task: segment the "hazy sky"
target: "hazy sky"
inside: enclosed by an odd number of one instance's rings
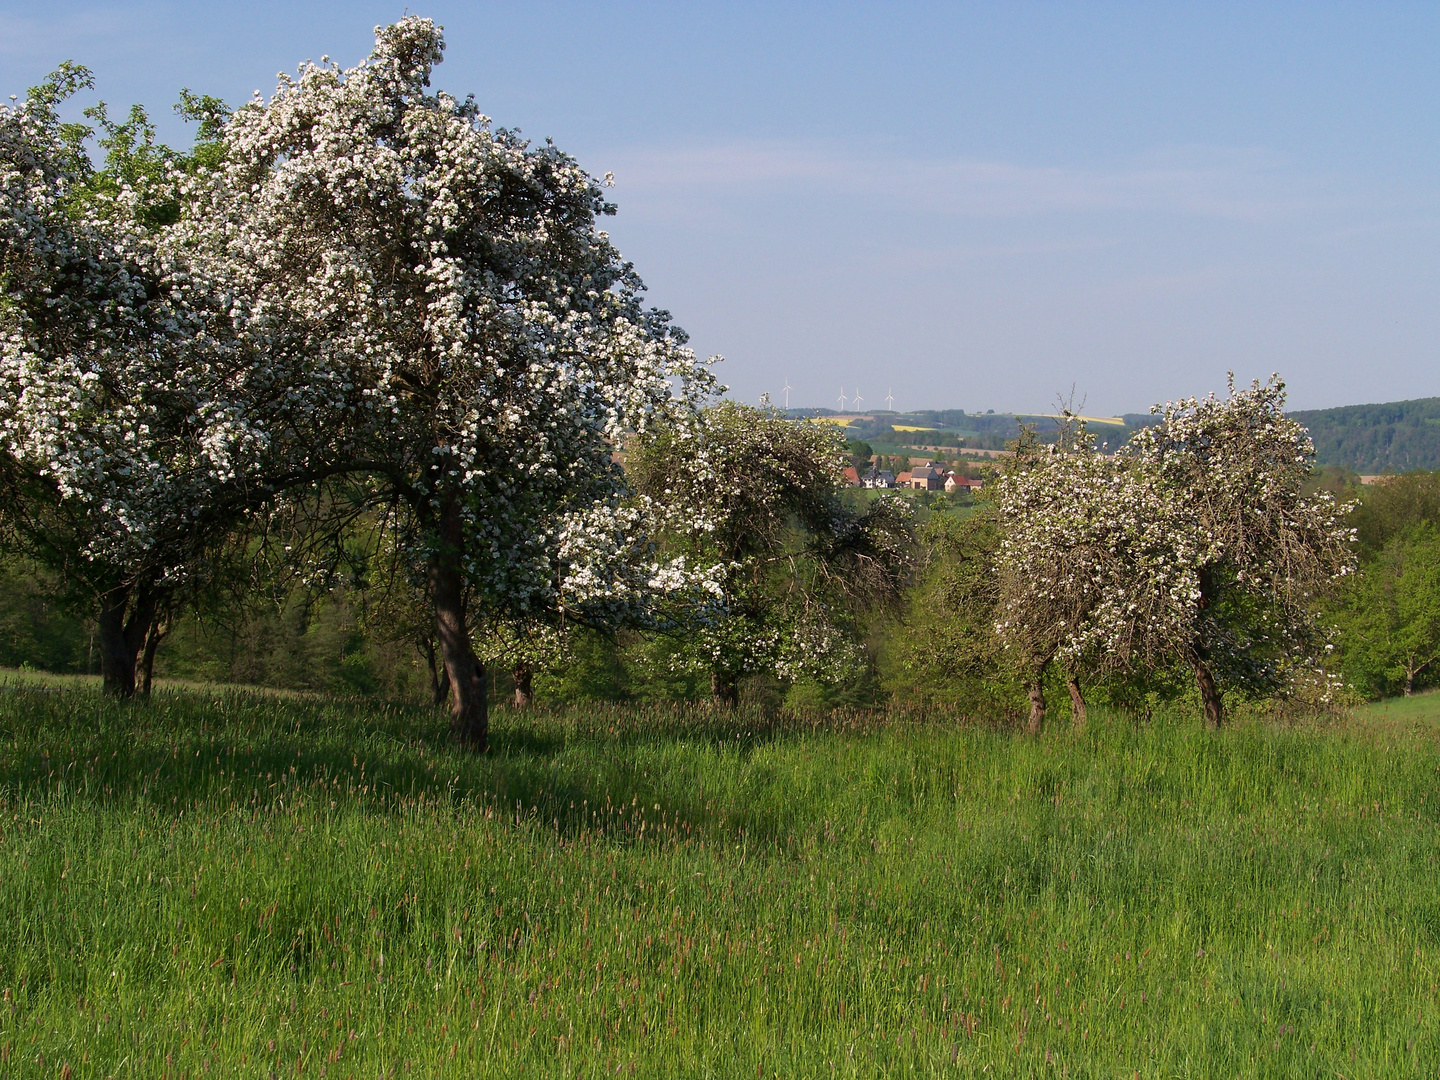
[[[1296,409],[1440,394],[1440,4],[1270,4],[711,5],[411,3],[446,26],[447,53],[433,84],[475,98],[496,123],[554,140],[596,175],[613,169],[620,212],[608,228],[701,354],[724,353],[719,376],[748,401],[791,382],[791,404],[834,405],[841,388],[876,407],[892,388],[897,408],[1042,410],[1073,385],[1091,413],[1138,412],[1157,400],[1222,388],[1228,368],[1244,379],[1281,371]],[[0,91],[19,94],[64,58],[89,64],[112,107],[144,102],[173,143],[190,137],[168,111],[181,85],[237,103],[274,87],[276,72],[325,53],[349,67],[369,52],[373,26],[404,14],[404,4],[0,3]]]

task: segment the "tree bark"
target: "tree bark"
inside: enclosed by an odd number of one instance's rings
[[[719,671],[712,671],[711,680],[712,698],[715,705],[727,709],[734,708],[738,702],[738,689],[735,680],[728,675]]]
[[[104,694],[123,698],[135,697],[137,662],[153,622],[156,604],[148,589],[120,586],[102,595],[100,612],[97,623]]]
[[[1431,660],[1427,660],[1415,666],[1406,668],[1406,679],[1404,691],[1404,696],[1408,697],[1413,695],[1414,684],[1415,680],[1424,669],[1430,665]]]
[[[1208,652],[1202,635],[1195,640],[1189,660],[1194,674],[1204,710],[1206,726],[1213,730],[1222,727],[1225,719],[1222,697],[1213,676],[1205,662]],[[1215,571],[1210,567],[1200,573],[1200,596],[1199,607],[1202,612],[1212,607],[1216,599],[1217,587],[1215,581]]]
[[[488,750],[488,709],[485,670],[472,648],[468,630],[462,567],[463,534],[458,505],[452,503],[442,512],[440,544],[432,558],[429,577],[436,619],[436,634],[450,691],[451,730],[460,743],[478,752]]]
[[[169,633],[169,619],[154,618],[146,636],[141,662],[141,667],[139,693],[142,698],[148,701],[151,695],[155,657],[160,641]]]
[[[426,657],[432,685],[432,705],[438,709],[448,699],[450,692],[450,683],[448,674],[444,668],[443,661],[438,660],[434,638],[427,636],[424,645],[424,653]]]
[[[1077,731],[1083,731],[1087,724],[1087,709],[1077,673],[1067,673],[1066,683],[1072,706],[1072,727]]]
[[[1028,684],[1027,689],[1030,702],[1030,711],[1026,726],[1027,734],[1039,736],[1042,732],[1046,709],[1046,705],[1042,680],[1042,676],[1038,675]]]
[[[1194,656],[1190,661],[1204,709],[1206,725],[1212,729],[1218,729],[1224,725],[1224,714],[1223,699],[1211,672],[1200,657]]]
[[[514,685],[514,696],[513,701],[515,709],[527,709],[533,702],[533,672],[528,662],[521,660],[515,663],[512,670]]]

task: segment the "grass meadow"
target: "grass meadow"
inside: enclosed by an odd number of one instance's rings
[[[148,707],[103,701],[91,685],[29,682],[0,690],[0,1075],[17,1078],[160,1077],[1412,1077],[1440,1074],[1440,695],[1298,726],[1250,721],[1211,735],[1193,717],[1097,718],[1083,736],[1057,729],[1036,740],[999,729],[859,714],[814,721],[669,708],[592,706],[496,716],[495,749],[482,759],[452,749],[436,713],[337,700],[194,688],[162,688]]]

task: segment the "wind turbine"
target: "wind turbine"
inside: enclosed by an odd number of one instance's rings
[[[891,390],[887,390],[887,395],[886,399],[887,407],[890,411],[893,411],[893,393]]]
[[[857,413],[860,409],[861,403],[863,400],[858,389],[857,389],[852,402],[852,407]]]
[[[845,404],[847,399],[842,386],[840,390],[840,394],[838,398],[841,413],[845,411]]]
[[[793,388],[788,382],[788,377],[787,377],[783,388],[783,392],[785,396],[785,407],[788,411],[789,405],[789,394]]]

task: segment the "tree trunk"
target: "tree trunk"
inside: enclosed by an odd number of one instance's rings
[[[1204,709],[1206,725],[1212,729],[1218,729],[1224,725],[1224,712],[1222,696],[1212,675],[1205,663],[1198,656],[1191,658],[1190,662],[1194,673]]]
[[[147,589],[132,590],[129,586],[120,586],[102,595],[100,612],[97,621],[104,694],[128,699],[135,696],[137,660],[146,642],[155,614],[155,601]]]
[[[461,744],[483,753],[488,747],[488,711],[485,670],[473,650],[468,633],[462,565],[463,537],[458,505],[452,504],[442,512],[440,544],[432,558],[429,577],[436,619],[436,634],[450,691],[451,730]]]
[[[1042,731],[1046,708],[1042,677],[1038,675],[1028,684],[1027,689],[1030,702],[1030,711],[1026,727],[1027,734],[1039,736]]]
[[[735,680],[725,673],[718,671],[712,671],[711,684],[713,701],[716,706],[727,709],[734,708],[738,702],[738,689]]]
[[[1223,701],[1213,676],[1205,662],[1208,652],[1204,644],[1204,638],[1201,634],[1195,640],[1189,660],[1195,677],[1204,709],[1206,726],[1212,730],[1221,728],[1224,723]],[[1201,572],[1199,580],[1200,592],[1199,608],[1203,613],[1215,604],[1217,590],[1214,568],[1207,568]]]
[[[450,693],[450,683],[448,673],[437,656],[434,637],[427,636],[424,643],[424,654],[426,658],[432,685],[432,705],[437,708],[444,704]]]
[[[1087,724],[1087,709],[1077,673],[1067,673],[1066,683],[1072,706],[1072,727],[1077,731],[1083,731]]]
[[[139,693],[143,699],[149,700],[151,694],[155,656],[160,642],[169,632],[169,620],[156,618],[152,622],[146,637],[142,656]]]
[[[1406,669],[1406,679],[1404,691],[1404,696],[1408,697],[1413,696],[1414,684],[1415,680],[1422,671],[1430,665],[1431,660],[1427,660],[1422,663]]]
[[[528,662],[521,660],[515,663],[512,670],[514,686],[514,708],[519,709],[528,708],[533,702],[533,672]]]

